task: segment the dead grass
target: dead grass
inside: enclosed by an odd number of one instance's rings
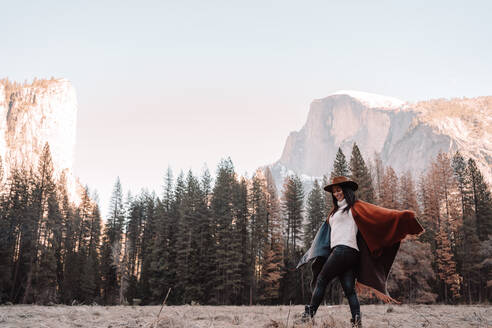
[[[295,316],[303,311],[303,306],[210,306],[189,305],[181,306],[165,306],[157,321],[156,319],[161,306],[66,306],[62,305],[45,307],[39,306],[13,305],[15,306],[0,306],[0,327],[40,327],[61,328],[66,327],[97,328],[215,328],[227,327],[268,328],[350,328],[350,313],[347,305],[320,307],[314,321],[303,324],[294,324]],[[453,328],[472,327],[481,328],[492,327],[492,307],[484,305],[469,306],[421,305],[362,305],[363,328],[431,328],[444,327]]]

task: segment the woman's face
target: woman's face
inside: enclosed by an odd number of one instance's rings
[[[342,201],[344,198],[343,190],[342,189],[339,185],[336,185],[332,187],[332,190],[333,194],[337,200],[338,201]]]

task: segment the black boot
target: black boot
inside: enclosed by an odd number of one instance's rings
[[[313,306],[309,305],[306,305],[305,307],[305,311],[301,314],[300,318],[294,322],[297,324],[309,322],[309,321],[313,320],[313,318],[316,312],[316,310],[314,310]]]
[[[356,314],[352,320],[351,318],[351,327],[354,328],[362,328],[361,316],[360,314]]]

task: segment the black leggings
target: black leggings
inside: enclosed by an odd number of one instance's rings
[[[318,275],[311,299],[311,306],[314,312],[317,310],[324,296],[327,285],[332,279],[338,276],[346,297],[347,297],[353,319],[357,313],[360,315],[360,306],[355,289],[355,274],[354,270],[358,263],[359,259],[359,253],[356,249],[343,245],[336,245],[325,262]]]

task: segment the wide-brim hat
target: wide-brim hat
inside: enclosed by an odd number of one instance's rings
[[[323,188],[325,191],[332,192],[332,187],[336,185],[345,186],[346,186],[355,191],[358,189],[358,184],[355,182],[344,176],[337,176],[332,179],[331,184],[328,185]]]

